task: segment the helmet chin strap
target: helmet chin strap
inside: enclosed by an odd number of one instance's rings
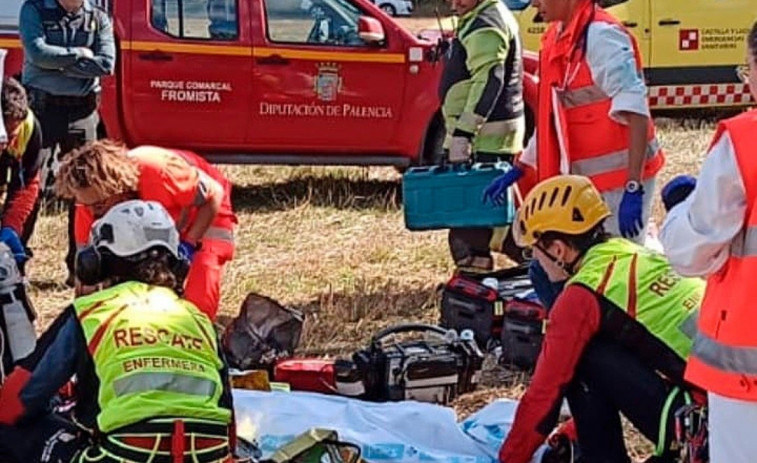
[[[559,259],[552,254],[548,251],[542,246],[535,242],[534,247],[538,248],[545,256],[549,259],[558,267],[564,271],[568,276],[572,276],[576,273],[575,269],[576,265],[583,255],[579,254],[572,262],[568,263],[564,261]]]

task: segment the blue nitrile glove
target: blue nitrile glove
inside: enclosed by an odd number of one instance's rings
[[[196,251],[196,246],[185,241],[181,241],[178,249],[179,257],[189,262],[192,262],[193,257]]]
[[[0,231],[0,241],[6,244],[12,252],[17,263],[21,264],[28,259],[24,246],[21,241],[19,236],[15,230],[9,227],[3,227]]]
[[[507,189],[520,179],[524,174],[523,170],[514,165],[510,170],[493,180],[484,192],[483,199],[484,203],[488,201],[495,205],[499,206],[503,205],[507,196]]]
[[[671,180],[662,188],[661,195],[666,212],[673,208],[676,205],[685,200],[694,189],[697,181],[695,177],[688,175],[678,175]]]
[[[632,238],[638,235],[643,229],[642,212],[644,191],[640,189],[633,192],[625,191],[622,198],[619,210],[618,218],[620,233],[625,238]]]

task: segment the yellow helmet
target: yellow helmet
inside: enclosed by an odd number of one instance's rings
[[[562,175],[542,181],[531,190],[521,205],[513,225],[513,234],[518,247],[533,246],[545,232],[558,232],[571,235],[579,235],[589,231],[612,213],[597,189],[587,177],[575,175]]]

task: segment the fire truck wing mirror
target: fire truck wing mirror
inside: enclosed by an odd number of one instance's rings
[[[382,24],[375,18],[367,16],[360,16],[358,22],[358,35],[365,43],[375,44],[383,42],[385,39],[385,33]]]

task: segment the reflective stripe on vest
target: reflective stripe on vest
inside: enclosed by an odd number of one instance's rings
[[[739,347],[729,346],[719,342],[700,332],[694,343],[692,354],[706,364],[719,370],[732,373],[753,375],[757,375],[757,347]]]
[[[707,390],[722,396],[745,401],[757,402],[757,314],[754,308],[754,283],[757,272],[757,158],[753,155],[757,149],[754,132],[757,128],[757,111],[753,110],[720,122],[713,142],[713,146],[723,136],[728,135],[732,146],[740,178],[727,179],[731,182],[742,181],[746,197],[746,211],[743,230],[732,240],[729,257],[721,268],[707,278],[707,288],[702,306],[699,322],[699,333],[687,365],[686,376],[687,380]],[[706,221],[710,217],[699,217]]]
[[[587,251],[576,274],[569,280],[567,284],[579,283],[607,299],[634,319],[683,359],[687,359],[697,332],[696,327],[698,312],[704,290],[704,282],[699,279],[681,277],[673,272],[671,266],[663,256],[623,239],[612,239],[594,246]]]
[[[211,396],[215,395],[216,385],[212,380],[192,376],[174,373],[167,373],[145,372],[143,373],[138,373],[117,379],[113,384],[116,397],[120,397],[129,394],[139,393],[153,391],[167,391],[185,394],[201,396]]]
[[[623,169],[627,169],[629,160],[629,149],[623,150],[585,159],[573,161],[571,164],[571,173],[586,176],[593,176],[611,172]],[[657,154],[660,148],[656,137],[648,142],[645,154],[645,159],[650,160]]]
[[[679,328],[685,335],[691,339],[695,339],[698,334],[698,320],[700,312],[700,309],[696,309],[686,318]]]
[[[604,100],[608,99],[608,95],[598,86],[595,84],[573,89],[568,89],[557,92],[558,97],[565,109],[568,109],[577,107],[601,102]]]

